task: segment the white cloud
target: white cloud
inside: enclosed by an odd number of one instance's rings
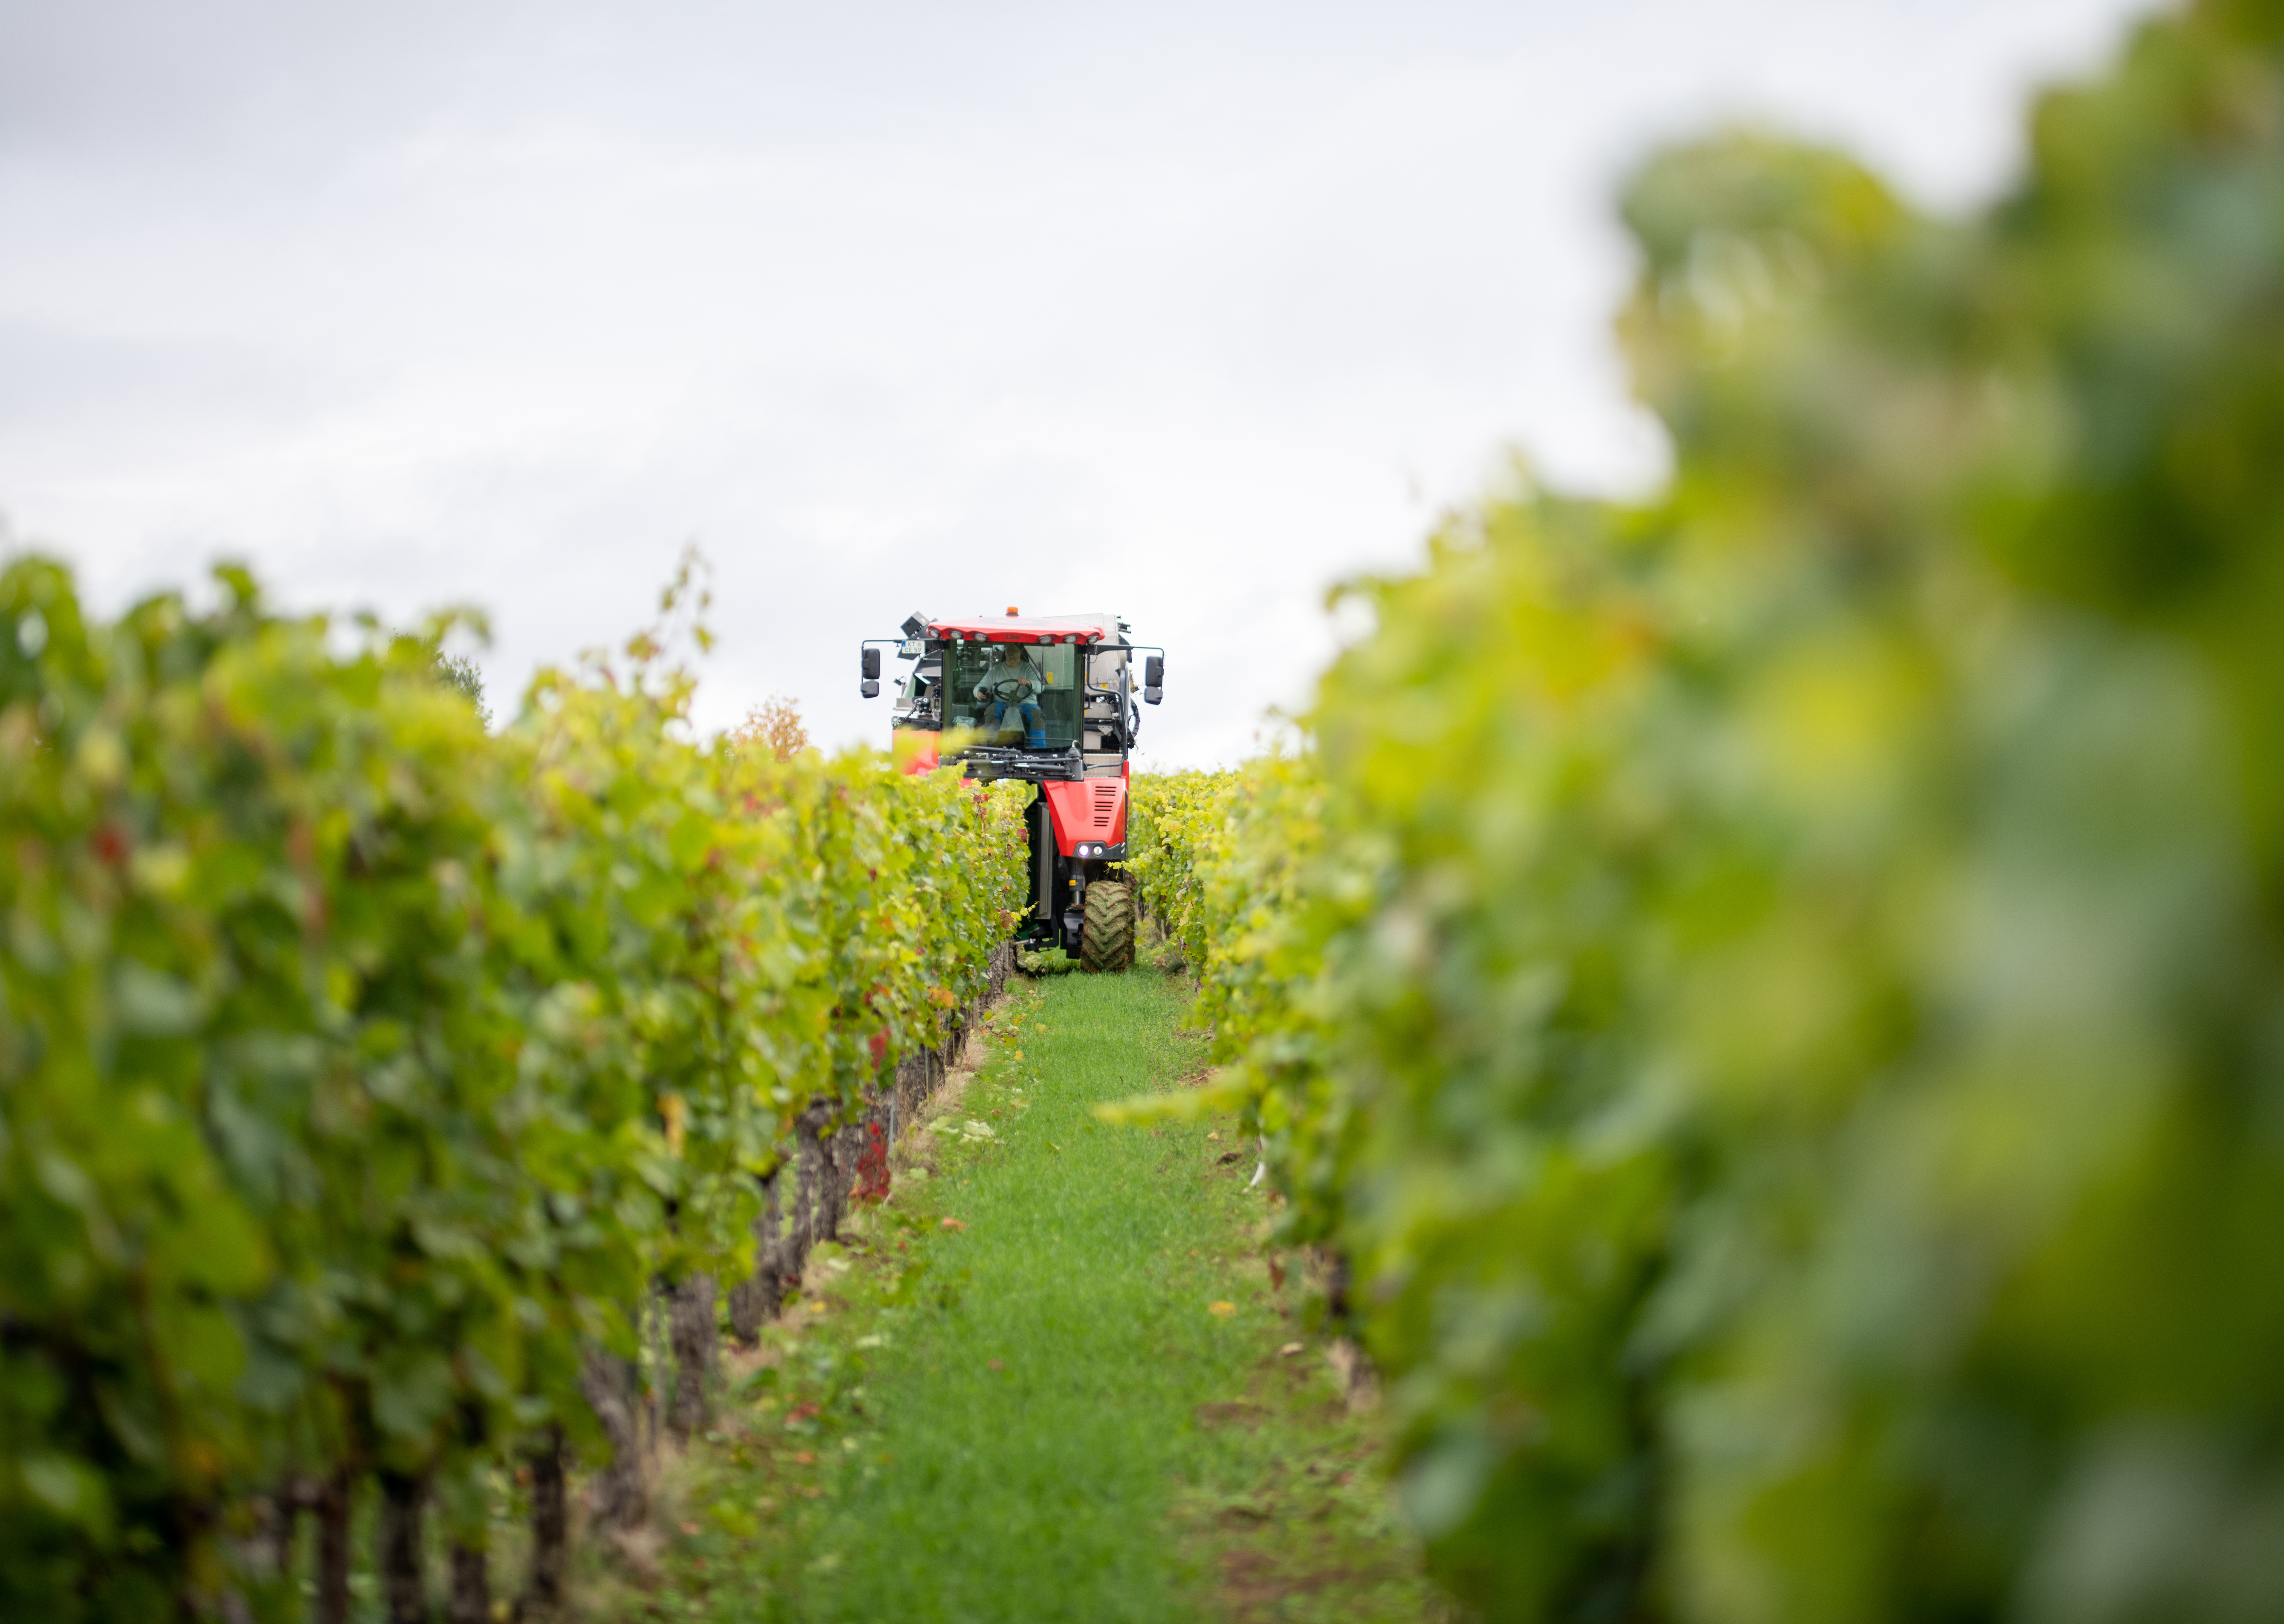
[[[2015,156],[2021,94],[2032,77],[2095,61],[2124,15],[2116,0],[2030,0],[2010,6],[1909,0],[1639,0],[1596,8],[1456,3],[1404,6],[1043,7],[402,6],[356,21],[287,5],[90,5],[0,15],[0,499],[22,533],[73,556],[106,602],[190,575],[219,551],[251,558],[291,600],[411,613],[449,600],[488,605],[500,639],[484,662],[494,688],[640,622],[685,540],[715,559],[721,646],[701,692],[703,719],[721,722],[770,690],[794,693],[825,738],[881,738],[886,711],[856,699],[855,645],[914,610],[1116,608],[1169,652],[1169,699],[1145,738],[1159,761],[1224,759],[1248,748],[1265,706],[1299,701],[1332,640],[1318,605],[1330,579],[1409,558],[1435,508],[1470,495],[1514,442],[1557,480],[1613,489],[1655,477],[1658,435],[1625,399],[1607,325],[1629,270],[1608,208],[1615,181],[1651,143],[1743,115],[1850,143],[1936,203],[1955,206],[1998,185]]]

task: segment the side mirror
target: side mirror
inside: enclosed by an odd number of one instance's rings
[[[1145,660],[1145,682],[1143,697],[1145,703],[1154,706],[1162,703],[1164,660],[1162,655],[1149,655]]]
[[[880,675],[881,667],[880,651],[876,647],[867,646],[862,650],[862,676],[868,681],[877,681]]]
[[[861,682],[861,696],[865,699],[877,698],[880,691],[880,683],[876,679],[867,678]]]

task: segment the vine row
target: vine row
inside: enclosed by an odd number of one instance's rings
[[[1341,1254],[1358,1331],[1386,1376],[1405,1499],[1439,1571],[1483,1616],[1504,1619],[2237,1618],[2284,1605],[2273,1535],[2284,1471],[2284,1277],[2269,1256],[2284,1216],[2284,658],[2277,347],[2284,342],[2284,55],[2272,7],[2204,3],[2146,23],[2104,79],[2040,101],[2020,184],[1971,219],[1929,221],[1836,153],[1740,135],[1664,154],[1634,179],[1623,205],[1643,269],[1621,325],[1639,391],[1672,436],[1670,484],[1633,504],[1560,499],[1527,479],[1443,526],[1421,571],[1349,589],[1376,625],[1322,679],[1298,753],[1231,773],[1138,780],[1134,847],[1151,910],[1180,943],[1224,1066],[1210,1097],[1248,1113],[1283,1196],[1285,1235]]]
[[[776,759],[689,742],[686,683],[666,667],[663,634],[535,682],[516,720],[496,736],[436,670],[441,621],[418,637],[270,610],[249,575],[225,569],[214,608],[160,595],[106,622],[88,614],[64,566],[26,558],[0,573],[0,1612],[44,1619],[303,1616],[290,1553],[300,1512],[316,1512],[320,1619],[347,1617],[350,1497],[379,1485],[378,1565],[393,1617],[424,1617],[422,1534],[432,1524],[452,1549],[453,1616],[487,1616],[486,1483],[505,1469],[528,1474],[536,1538],[527,1604],[560,1599],[567,1455],[592,1463],[599,1525],[642,1516],[637,1414],[653,1381],[676,1429],[700,1426],[719,1294],[748,1334],[770,1313],[855,1185],[879,1184],[880,1130],[993,984],[1025,879],[1021,812],[1007,793],[897,773],[878,754]],[[671,1307],[673,1359],[647,1378],[637,1367],[644,1324],[661,1299]]]

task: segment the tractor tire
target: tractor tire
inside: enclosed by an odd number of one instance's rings
[[[1120,881],[1099,880],[1086,887],[1079,956],[1083,970],[1091,972],[1121,972],[1131,967],[1135,952],[1134,909],[1129,884]]]

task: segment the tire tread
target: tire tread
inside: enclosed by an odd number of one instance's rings
[[[1086,888],[1079,955],[1083,970],[1091,973],[1122,972],[1132,966],[1135,949],[1134,909],[1130,887],[1127,881],[1099,880]]]

